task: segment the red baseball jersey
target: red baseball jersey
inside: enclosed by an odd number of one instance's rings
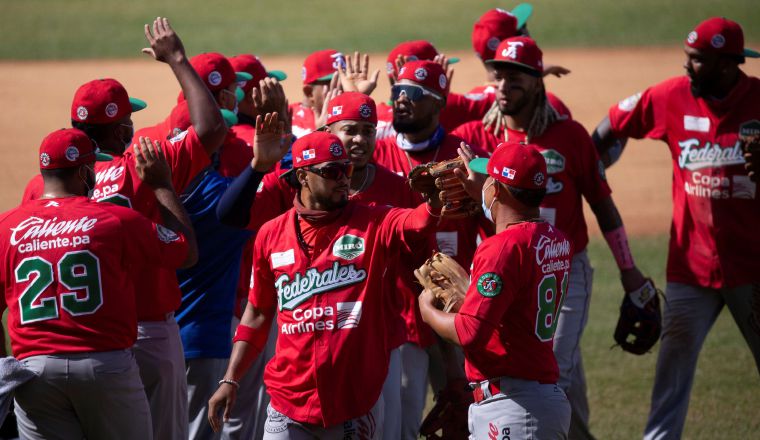
[[[143,276],[142,268],[146,266],[175,270],[186,259],[187,247],[184,237],[151,221],[132,210],[109,204],[98,204],[82,196],[29,201],[0,216],[0,252],[4,257],[0,272],[3,288],[0,311],[9,308],[8,325],[14,356],[20,359],[30,356],[60,353],[95,352],[123,349],[132,346],[136,338],[135,288],[133,282]]]
[[[245,168],[249,166],[253,157],[253,148],[246,141],[237,136],[233,130],[229,130],[226,136],[224,142],[218,151],[219,157],[219,162],[217,170],[223,177],[237,177]]]
[[[483,100],[488,102],[488,109],[491,107],[496,98],[496,88],[492,85],[486,85],[478,86],[469,91],[465,96],[466,97],[473,100]],[[569,109],[560,98],[548,91],[546,93],[547,99],[552,106],[561,116],[565,116],[570,119],[572,119],[572,115]]]
[[[413,167],[430,162],[451,159],[458,156],[457,150],[460,146],[461,138],[447,134],[438,148],[420,153],[408,153],[397,146],[396,137],[388,138],[377,142],[373,160],[379,164],[402,176],[407,176]],[[492,227],[481,222],[482,216],[467,218],[468,219],[443,221],[436,229],[436,240],[438,249],[442,252],[455,258],[462,267],[469,268],[476,248],[478,244],[478,233],[482,231],[485,235]],[[475,154],[483,157],[488,155],[477,146],[473,146]]]
[[[743,74],[727,98],[719,101],[696,98],[691,94],[689,78],[685,76],[670,79],[626,99],[609,109],[609,117],[613,133],[616,137],[649,138],[662,140],[668,144],[673,162],[673,213],[667,270],[668,281],[713,288],[733,287],[760,281],[760,238],[753,230],[753,225],[760,225],[760,204],[755,183],[750,181],[744,168],[743,152],[738,140],[739,133],[760,133],[760,79]]]
[[[523,222],[510,226],[505,230],[483,241],[474,258],[470,285],[463,304],[455,318],[455,328],[465,353],[465,371],[469,381],[480,381],[506,376],[545,383],[556,383],[559,373],[553,350],[553,339],[561,306],[567,290],[572,252],[570,241],[556,228],[545,222]]]
[[[552,124],[541,136],[531,139],[531,143],[537,146],[546,160],[548,177],[546,187],[547,193],[540,207],[542,218],[554,225],[570,237],[575,251],[579,252],[585,249],[588,243],[588,233],[582,204],[581,196],[592,206],[610,196],[611,191],[606,181],[604,169],[591,139],[583,126],[573,120],[565,119]],[[459,127],[454,134],[461,136],[471,145],[478,145],[491,152],[504,138],[503,134],[498,138],[490,131],[486,131],[479,120]],[[509,139],[520,142],[525,140],[525,133],[508,129]]]
[[[299,103],[294,103],[289,106],[292,116],[292,131],[293,135],[299,138],[313,131],[317,128],[315,125],[315,115],[312,109],[303,105],[303,103],[297,102]]]
[[[397,135],[393,127],[393,108],[392,103],[382,102],[378,102],[377,107],[378,121],[377,125],[376,140],[380,140]]]
[[[409,238],[416,240],[428,232],[424,229],[411,229],[412,218],[424,218],[433,225],[424,205],[414,210],[364,205],[350,202],[336,219],[320,226],[313,226],[297,217],[294,208],[261,227],[254,246],[254,279],[249,301],[260,310],[276,312],[279,333],[274,357],[266,366],[264,378],[274,408],[298,422],[331,426],[367,413],[379,398],[387,373],[389,359],[386,334],[389,310],[383,296],[394,293],[395,281],[389,268]],[[304,241],[313,247],[308,254],[300,247],[295,225],[300,228]]]
[[[109,202],[114,204],[132,208],[158,224],[162,221],[157,202],[152,189],[140,180],[135,169],[134,153],[130,146],[122,155],[115,155],[112,161],[95,163],[96,183],[92,199],[99,202]],[[135,282],[138,295],[137,308],[138,319],[142,321],[164,320],[166,314],[174,311],[180,306],[181,294],[174,270],[168,270],[147,265]],[[192,127],[171,139],[162,141],[162,147],[172,172],[172,179],[175,191],[181,193],[197,174],[210,164],[209,157]],[[42,178],[31,179],[24,195],[37,196],[42,193]]]
[[[253,141],[255,134],[255,126],[244,123],[240,123],[231,127],[231,131],[239,138],[242,139],[251,149],[253,146]]]

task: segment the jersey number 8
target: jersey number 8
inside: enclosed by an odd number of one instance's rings
[[[102,304],[102,296],[99,261],[97,257],[88,250],[69,252],[63,255],[57,264],[57,269],[60,285],[72,291],[60,293],[61,308],[73,316],[89,315],[97,311]],[[18,299],[21,318],[21,324],[25,324],[59,318],[58,297],[50,297],[39,300],[39,304],[35,305],[39,298],[54,281],[54,271],[53,264],[45,259],[37,256],[24,259],[15,269],[16,283],[23,283],[32,280],[32,275],[37,274]],[[75,290],[84,289],[85,294],[81,299]]]
[[[557,290],[558,285],[556,276],[552,273],[544,276],[538,286],[538,307],[536,319],[535,333],[539,340],[543,342],[549,341],[553,338],[557,325],[557,320],[567,289],[569,277],[567,272],[564,272],[561,283],[561,291]]]

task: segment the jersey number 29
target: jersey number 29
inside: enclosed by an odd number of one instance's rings
[[[97,311],[103,303],[100,275],[99,259],[92,252],[83,250],[69,252],[63,255],[57,263],[57,271],[60,284],[71,291],[60,293],[61,308],[73,316],[89,315]],[[54,281],[55,271],[52,263],[43,258],[37,256],[24,259],[15,269],[15,276],[17,284],[30,281],[36,275],[32,281],[18,298],[21,320],[23,324],[59,318],[58,297],[50,297],[42,299],[35,305],[39,298]],[[75,291],[83,289],[85,294],[81,299]]]
[[[539,340],[543,342],[549,341],[553,338],[557,325],[557,319],[561,309],[567,290],[569,278],[568,273],[564,272],[561,283],[561,290],[558,292],[558,285],[556,276],[552,273],[544,276],[538,286],[538,307],[536,319],[535,333]]]

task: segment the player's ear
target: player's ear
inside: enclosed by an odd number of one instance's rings
[[[301,169],[297,169],[295,172],[296,178],[302,187],[304,187],[308,188],[307,179],[307,174],[305,170]]]

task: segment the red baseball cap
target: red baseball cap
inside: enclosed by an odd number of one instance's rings
[[[349,160],[348,155],[341,141],[336,135],[323,131],[315,131],[297,139],[292,146],[293,168],[301,168],[328,162]]]
[[[236,72],[229,61],[224,55],[214,52],[198,54],[190,59],[190,63],[206,85],[208,89],[214,93],[226,88],[234,82],[248,81],[253,78],[250,74],[243,72]]]
[[[511,64],[525,68],[536,76],[541,76],[543,72],[542,52],[533,39],[529,37],[521,36],[507,38],[501,42],[497,48],[494,58],[484,62],[491,64]]]
[[[252,77],[251,80],[239,81],[238,86],[246,93],[250,92],[254,87],[258,85],[260,81],[267,77],[275,78],[280,81],[284,80],[288,77],[284,72],[277,70],[267,71],[264,67],[259,58],[251,54],[243,54],[228,58],[235,71],[248,73]]]
[[[400,43],[391,51],[387,58],[386,69],[388,75],[392,77],[398,73],[396,67],[396,60],[400,54],[408,59],[406,61],[429,60],[433,60],[439,53],[437,49],[428,41],[424,40],[414,40]],[[460,58],[448,58],[450,64],[458,63]]]
[[[404,64],[401,69],[398,76],[398,80],[406,79],[412,81],[442,97],[448,96],[448,80],[442,66],[432,61],[411,61]]]
[[[486,60],[493,59],[497,48],[501,41],[517,35],[519,29],[523,27],[532,13],[533,8],[530,4],[524,3],[515,7],[512,11],[507,11],[499,8],[491,9],[481,16],[474,26],[471,39],[473,48],[478,56],[482,60]]]
[[[314,52],[306,58],[302,67],[302,79],[304,84],[311,84],[317,81],[330,80],[335,72],[340,68],[346,68],[346,62],[343,54],[333,49],[326,49]]]
[[[144,109],[148,106],[144,101],[134,98],[130,98],[122,84],[114,79],[107,78],[94,80],[86,83],[79,87],[75,93],[71,107],[71,120],[93,124],[106,124],[114,122],[134,112]]]
[[[500,143],[490,158],[477,158],[470,161],[469,166],[475,172],[489,175],[494,179],[506,185],[523,189],[541,189],[546,187],[547,168],[545,159],[536,146],[532,144],[523,144],[515,142]]]
[[[112,156],[104,154],[98,152],[89,138],[83,131],[73,128],[64,128],[55,131],[46,136],[41,143],[39,150],[40,169],[57,169],[70,168],[97,161],[109,161],[113,159]]]
[[[714,17],[701,22],[693,31],[689,33],[686,39],[686,45],[695,49],[723,54],[754,58],[760,58],[760,52],[750,49],[744,48],[744,37],[742,28],[737,22],[721,17]]]
[[[330,100],[328,104],[328,110],[329,114],[326,125],[343,120],[366,121],[376,125],[378,120],[376,105],[372,98],[364,94],[357,92],[345,92]]]

